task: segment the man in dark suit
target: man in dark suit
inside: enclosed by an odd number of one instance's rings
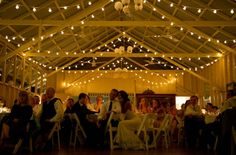
[[[99,140],[98,127],[96,121],[97,120],[93,121],[92,122],[89,118],[88,120],[88,115],[97,113],[89,110],[86,105],[87,101],[87,95],[85,93],[81,93],[79,96],[79,100],[76,102],[72,108],[72,111],[77,114],[78,117],[83,128],[84,129],[87,136],[86,144],[89,146],[97,146]]]

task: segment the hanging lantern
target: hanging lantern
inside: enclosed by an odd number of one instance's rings
[[[116,53],[120,53],[120,49],[119,48],[115,48],[114,52]]]
[[[114,4],[114,8],[118,11],[122,10],[123,8],[123,4],[119,1]]]
[[[135,5],[135,11],[139,11],[143,9],[143,5]]]
[[[120,54],[124,53],[125,51],[125,47],[124,46],[120,46],[119,48],[120,52]]]
[[[125,14],[129,14],[130,13],[129,6],[127,5],[123,7],[123,11]]]
[[[138,5],[139,6],[143,4],[143,0],[134,0],[135,5]]]
[[[132,53],[133,47],[132,46],[128,46],[127,49],[127,53]]]
[[[129,5],[130,1],[131,0],[121,0],[122,4],[125,5]]]

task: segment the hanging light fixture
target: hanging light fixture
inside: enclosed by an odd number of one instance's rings
[[[121,11],[123,8],[123,4],[119,1],[114,4],[114,7],[117,11]]]
[[[130,0],[120,0],[122,1],[118,1],[114,4],[114,8],[118,11],[122,11],[121,10],[126,14],[130,14]],[[135,11],[138,11],[143,9],[143,0],[134,0],[134,7]]]

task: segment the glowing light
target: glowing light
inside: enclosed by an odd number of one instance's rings
[[[15,8],[18,10],[19,8],[19,4],[16,4]]]
[[[201,13],[202,10],[200,9],[199,8],[197,12],[200,13]]]
[[[34,6],[33,8],[33,12],[36,12],[37,10]]]
[[[230,12],[232,14],[234,14],[234,9],[231,9]]]

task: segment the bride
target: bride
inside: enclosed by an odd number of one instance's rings
[[[128,94],[124,91],[119,91],[118,96],[119,101],[121,105],[121,111],[122,115],[121,120],[118,125],[118,129],[116,137],[116,142],[124,149],[136,149],[134,150],[140,149],[144,149],[144,145],[143,143],[135,133],[140,125],[141,123],[141,118],[137,116],[137,114],[132,111],[130,100],[129,101]]]

